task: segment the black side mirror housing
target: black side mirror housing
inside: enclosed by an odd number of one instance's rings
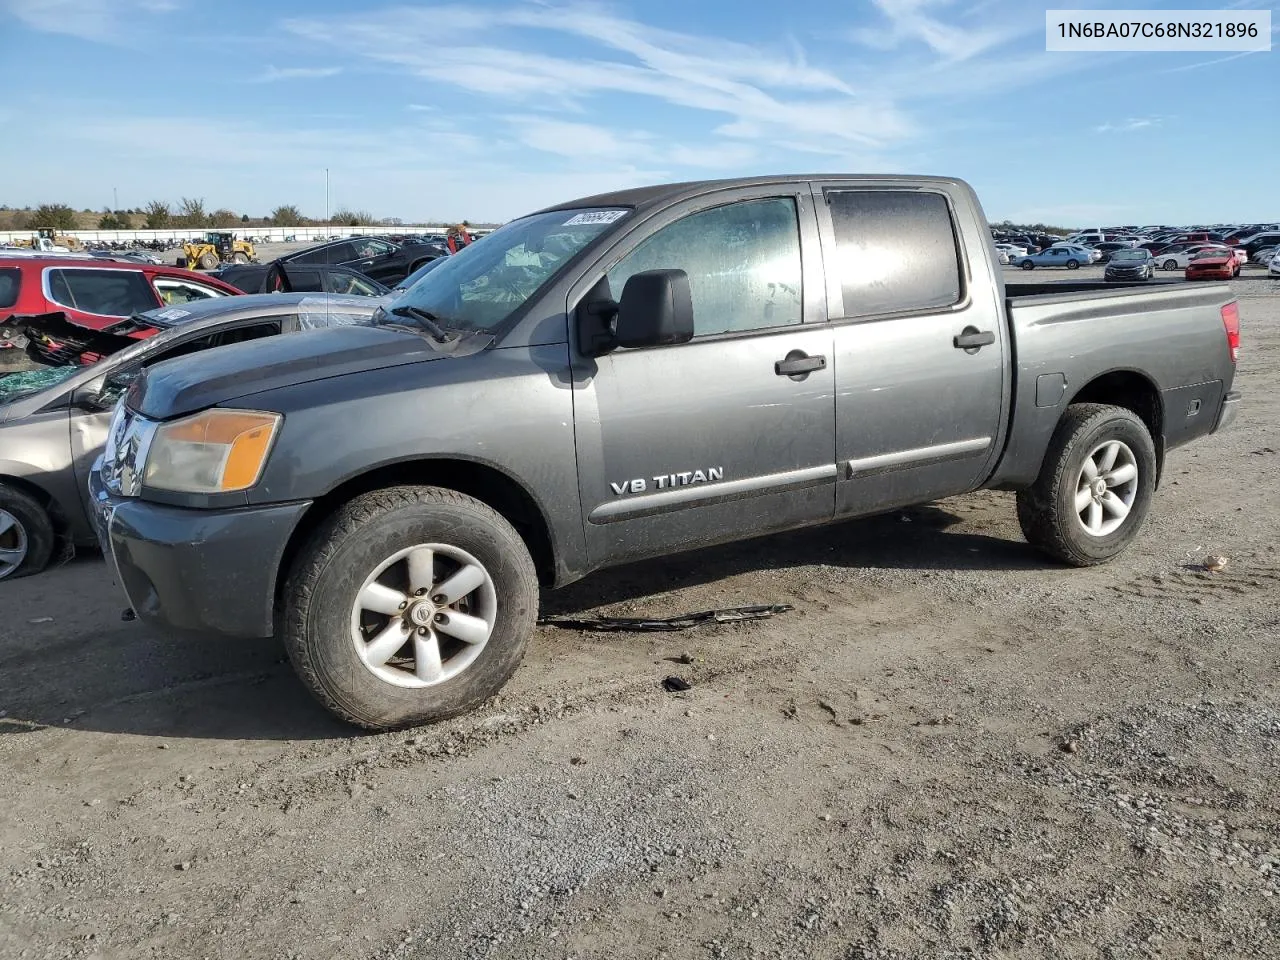
[[[627,280],[619,301],[614,333],[615,345],[629,348],[684,343],[691,339],[694,333],[692,300],[689,280],[685,271],[676,269],[661,269],[636,273]]]
[[[691,339],[694,332],[690,285],[685,270],[663,269],[637,273],[627,281],[619,301],[611,300],[607,279],[602,277],[576,309],[579,349],[585,356],[598,357],[620,347],[639,347],[682,343]]]

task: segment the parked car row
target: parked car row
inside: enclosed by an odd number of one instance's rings
[[[1259,223],[1209,229],[1155,229],[1151,228],[1081,231],[1062,237],[1043,234],[1016,234],[1005,231],[992,231],[996,249],[1006,255],[1010,264],[1029,269],[1039,266],[1067,266],[1070,261],[1077,267],[1087,262],[1106,262],[1121,251],[1141,248],[1153,254],[1161,268],[1167,270],[1184,269],[1201,249],[1210,246],[1216,249],[1226,247],[1236,250],[1240,264],[1251,262],[1267,265],[1280,245],[1280,225]],[[1055,254],[1038,261],[1031,258],[1029,267],[1023,264],[1027,259],[1063,247],[1083,248],[1092,252],[1089,261],[1066,254]]]

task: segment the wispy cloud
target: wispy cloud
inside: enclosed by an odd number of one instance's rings
[[[1166,69],[1158,72],[1165,73],[1176,73],[1188,71],[1232,61],[1258,53],[1263,53],[1268,51],[1253,50],[1233,53],[1229,55]],[[1277,28],[1273,28],[1273,33],[1277,33]]]
[[[517,140],[526,147],[578,160],[585,158],[591,161],[610,161],[665,170],[682,167],[699,167],[723,171],[744,167],[757,158],[758,150],[748,143],[720,142],[684,144],[641,131],[611,129],[601,125],[524,115],[501,118],[512,125]]]
[[[784,149],[881,148],[904,141],[916,133],[915,127],[882,90],[855,87],[832,72],[809,65],[803,50],[793,40],[775,49],[658,29],[593,6],[529,5],[485,9],[438,6],[428,11],[400,9],[333,18],[299,18],[285,21],[287,31],[355,56],[397,66],[434,83],[448,84],[508,105],[525,105],[567,114],[585,111],[593,98],[611,94],[638,96],[684,110],[713,115],[711,130],[717,140],[751,139],[779,144]],[[548,33],[576,42],[578,50],[563,57],[542,52]]]
[[[263,73],[252,78],[251,82],[264,83],[284,80],[303,79],[315,79],[331,77],[342,73],[342,68],[337,66],[325,67],[294,67],[278,68],[270,65]]]
[[[1094,132],[1099,134],[1108,133],[1119,133],[1130,132],[1162,126],[1166,118],[1162,116],[1143,117],[1131,118],[1113,123],[1108,122],[1094,127]]]
[[[71,147],[30,171],[29,182],[36,195],[65,196],[64,187],[82,166],[85,154],[118,171],[121,201],[128,193],[142,203],[151,198],[189,194],[191,181],[218,184],[216,204],[257,215],[281,203],[298,203],[308,214],[319,215],[325,196],[325,168],[330,168],[333,206],[348,205],[406,218],[498,220],[564,199],[669,179],[669,168],[630,162],[619,156],[588,158],[571,169],[532,169],[522,145],[455,129],[446,121],[390,127],[375,139],[360,125],[336,123],[286,127],[250,120],[217,120],[172,114],[145,116],[110,113],[87,106],[28,124],[30,135],[45,140],[56,134]],[[138,143],[147,143],[156,164],[145,168],[135,163]],[[254,151],[227,151],[228,143],[255,143]]]
[[[929,10],[949,7],[951,0],[872,0],[873,4],[889,23],[884,26],[862,27],[848,31],[850,38],[875,49],[892,50],[906,43],[921,43],[945,61],[965,61],[1011,40],[1023,31],[1017,26],[993,24],[967,28],[955,23],[948,23],[930,14]]]
[[[136,23],[147,15],[171,13],[181,6],[174,0],[0,0],[0,10],[7,13],[31,29],[105,43],[136,42],[137,38],[130,36],[127,28],[130,23]]]

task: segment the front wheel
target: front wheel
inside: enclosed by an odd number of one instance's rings
[[[1077,404],[1069,407],[1055,430],[1040,473],[1032,487],[1017,494],[1017,514],[1026,540],[1052,557],[1073,566],[1088,566],[1105,562],[1120,553],[1137,536],[1152,503],[1157,468],[1155,447],[1146,425],[1131,410],[1103,404]]]
[[[11,579],[38,573],[48,565],[55,543],[55,531],[49,516],[39,502],[22,490],[0,484],[0,580]]]
[[[536,572],[525,543],[506,519],[484,503],[451,490],[426,486],[387,488],[357,497],[320,525],[300,552],[286,583],[281,612],[283,641],[300,679],[324,706],[345,721],[370,729],[387,730],[439,720],[471,710],[500,689],[518,665],[535,623],[539,596]]]
[[[1020,265],[1023,270],[1034,270],[1034,263],[1029,259],[1027,260],[1023,260]]]
[[[217,267],[220,262],[216,254],[210,253],[205,253],[199,257],[198,263],[200,268],[206,270],[211,270]]]

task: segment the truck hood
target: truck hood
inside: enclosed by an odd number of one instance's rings
[[[151,419],[168,419],[268,390],[377,369],[470,355],[486,348],[492,341],[491,335],[473,334],[443,345],[415,333],[379,326],[344,326],[265,338],[204,351],[156,364],[137,379],[128,394],[128,406]]]

